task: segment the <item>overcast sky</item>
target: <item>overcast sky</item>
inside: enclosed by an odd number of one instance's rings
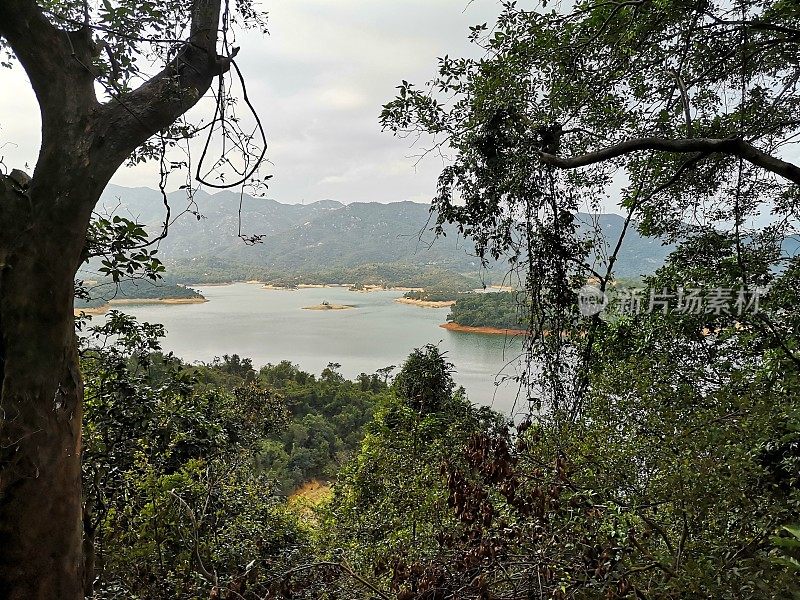
[[[329,198],[344,202],[363,201],[389,202],[403,200],[430,202],[442,162],[430,157],[415,167],[418,150],[409,141],[381,132],[378,119],[382,104],[394,97],[396,87],[402,79],[422,84],[435,74],[437,56],[474,55],[476,50],[467,43],[468,26],[493,21],[501,9],[498,0],[344,0],[263,0],[263,6],[269,11],[269,37],[251,32],[240,35],[241,52],[237,60],[247,79],[249,93],[265,125],[269,139],[267,172],[273,175],[268,195],[282,202],[297,203]],[[0,70],[0,146],[0,154],[9,168],[34,163],[38,149],[38,109],[25,76],[18,67],[14,71]],[[155,166],[121,169],[113,181],[119,185],[157,187]]]

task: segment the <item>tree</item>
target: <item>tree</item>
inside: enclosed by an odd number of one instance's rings
[[[780,551],[794,546],[789,534],[800,506],[800,450],[796,402],[800,377],[786,353],[750,328],[744,329],[733,314],[678,315],[657,313],[637,315],[619,314],[598,332],[584,416],[566,428],[556,412],[522,422],[513,436],[474,436],[461,463],[448,464],[449,500],[460,523],[445,540],[441,558],[419,562],[403,572],[405,585],[415,585],[416,598],[544,597],[549,598],[791,598],[800,593],[794,563]],[[715,264],[712,280],[706,253],[688,252],[674,257],[646,283],[656,290],[695,276],[722,286],[736,276],[733,261],[727,272]],[[770,314],[791,311],[797,299],[792,273],[764,273],[779,292],[766,300]],[[717,253],[726,254],[724,240],[713,243]]]
[[[448,405],[453,402],[455,383],[452,377],[453,365],[447,361],[444,355],[436,345],[429,344],[421,348],[415,349],[409,356],[395,379],[392,386],[396,393],[408,403],[412,409],[424,416],[429,413],[444,412]]]
[[[190,3],[104,2],[98,10],[88,3],[70,0],[37,3],[33,0],[9,0],[0,4],[0,50],[16,57],[31,82],[42,116],[41,147],[32,178],[17,170],[0,178],[0,412],[0,587],[9,598],[78,598],[83,597],[80,464],[82,385],[77,359],[72,309],[75,271],[87,255],[87,233],[93,209],[113,173],[127,160],[141,161],[199,130],[184,124],[172,125],[204,96],[216,78],[230,70],[235,49],[218,55],[221,0],[195,0]],[[138,68],[145,57],[164,63],[163,70],[149,77]],[[248,1],[238,3],[238,15],[262,22]],[[222,31],[237,17],[225,6]],[[107,90],[106,98],[98,101],[96,85]],[[136,78],[145,78],[146,82],[133,89]]]
[[[781,2],[584,1],[554,10],[542,2],[527,10],[507,1],[495,27],[474,26],[470,38],[483,49],[480,59],[441,58],[437,76],[426,91],[404,81],[382,115],[383,124],[398,134],[430,134],[433,148],[450,147],[453,158],[441,174],[434,204],[440,233],[449,221],[474,239],[480,257],[507,255],[516,264],[530,300],[528,366],[521,379],[531,401],[531,421],[513,440],[478,438],[468,451],[469,469],[451,469],[448,484],[463,533],[448,541],[450,556],[410,570],[419,597],[732,598],[776,598],[797,595],[797,576],[786,569],[769,537],[792,525],[800,498],[796,410],[800,361],[797,314],[798,163],[793,158],[798,131],[800,16],[796,4]],[[615,263],[627,232],[633,228],[675,247],[664,267],[647,279],[626,311],[619,293],[604,314],[581,315],[577,290],[592,282],[601,295],[612,290]],[[590,235],[581,234],[579,210],[600,211],[602,197],[610,196],[627,217],[620,238],[608,240],[589,222]],[[503,515],[480,524],[479,514]]]
[[[449,221],[475,240],[479,256],[506,255],[521,266],[521,277],[531,298],[530,321],[537,340],[530,353],[543,363],[537,381],[549,403],[574,416],[580,409],[599,316],[587,321],[577,312],[575,292],[592,277],[604,293],[613,279],[615,261],[626,233],[633,227],[665,241],[679,241],[716,230],[729,232],[735,242],[729,257],[739,265],[738,285],[752,289],[751,265],[741,260],[748,246],[769,246],[776,269],[785,267],[798,227],[799,168],[791,153],[800,125],[795,115],[800,101],[796,55],[800,44],[800,16],[795,5],[780,1],[722,3],[638,0],[634,2],[582,2],[566,10],[550,9],[544,1],[527,10],[507,1],[493,29],[484,24],[472,28],[470,39],[482,49],[482,59],[442,58],[438,74],[426,90],[403,81],[397,97],[383,108],[382,125],[399,134],[431,135],[432,148],[452,147],[454,160],[443,169],[434,203],[440,233]],[[610,194],[627,217],[621,239],[604,240],[601,230],[582,236],[577,220],[578,210],[599,210],[599,199]],[[752,326],[777,343],[772,317],[752,319]],[[580,337],[544,336],[547,330],[573,331],[584,330]],[[770,213],[768,227],[753,226]]]
[[[366,431],[358,453],[339,474],[325,529],[325,547],[341,547],[344,559],[368,579],[390,578],[392,572],[404,569],[403,565],[437,553],[441,536],[450,531],[454,522],[447,505],[447,489],[442,476],[442,464],[449,459],[458,462],[458,453],[473,433],[493,432],[502,427],[500,416],[487,408],[473,407],[466,398],[463,388],[456,389],[452,376],[452,366],[436,346],[429,345],[411,352],[392,385],[393,394],[383,399]],[[403,592],[396,585],[391,592]]]

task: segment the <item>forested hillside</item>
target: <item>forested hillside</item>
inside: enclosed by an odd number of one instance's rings
[[[480,266],[469,244],[453,236],[431,245],[434,237],[426,228],[429,218],[429,206],[413,202],[344,204],[328,200],[305,204],[283,204],[268,198],[242,197],[241,228],[244,236],[259,236],[260,243],[246,246],[239,237],[239,195],[229,192],[210,194],[200,191],[194,195],[196,205],[191,208],[203,216],[199,219],[189,214],[177,220],[161,245],[159,254],[171,271],[195,278],[215,269],[232,273],[235,278],[238,272],[284,274],[311,273],[378,263],[398,263],[422,267],[436,267],[456,272],[476,272]],[[130,189],[109,186],[103,196],[104,207],[124,216],[137,219],[154,232],[163,221],[163,206],[159,192],[143,188]],[[186,193],[177,191],[169,196],[174,207],[186,206]]]
[[[348,382],[332,363],[318,375],[306,373],[287,362],[255,369],[250,359],[227,355],[206,365],[189,365],[159,350],[163,327],[138,321],[113,311],[103,325],[90,328],[82,343],[82,367],[86,375],[85,439],[83,448],[86,544],[91,594],[110,598],[123,589],[133,597],[228,598],[233,594],[319,598],[321,593],[348,593],[347,568],[329,553],[340,546],[355,564],[390,558],[414,539],[425,540],[421,557],[431,548],[446,499],[438,474],[440,459],[475,433],[503,428],[501,417],[484,408],[473,407],[453,384],[450,366],[433,346],[414,351],[392,382],[395,365]],[[310,480],[338,483],[321,504],[289,496]],[[413,465],[414,481],[407,479],[405,470]],[[209,576],[198,578],[196,568],[202,568]],[[289,575],[293,568],[304,569],[297,577]],[[422,519],[412,527],[410,513]]]
[[[189,208],[200,216],[185,214],[170,227],[169,236],[159,244],[159,256],[167,266],[169,275],[182,282],[259,279],[274,281],[289,277],[303,277],[330,282],[352,283],[365,274],[353,272],[368,264],[406,269],[435,269],[452,273],[479,273],[480,261],[475,254],[472,241],[458,236],[456,226],[445,226],[446,237],[437,238],[430,229],[436,220],[428,205],[410,202],[345,204],[329,200],[303,204],[284,204],[271,199],[225,192],[210,194],[200,191],[194,195],[195,204],[188,206],[185,192],[179,191],[168,195],[174,211]],[[160,192],[146,188],[124,188],[111,185],[103,193],[102,210],[141,222],[152,232],[158,231],[164,217]],[[626,238],[615,269],[620,276],[634,276],[649,273],[662,264],[670,248],[662,245],[659,239],[639,236],[634,231]],[[609,247],[615,245],[624,225],[624,217],[608,214],[591,215],[581,214],[579,220],[586,235],[601,231],[607,240],[595,259],[602,263]],[[482,275],[493,283],[502,283],[507,270],[502,260]],[[238,236],[240,198],[241,202],[241,233],[247,237],[258,236],[259,243],[247,245]],[[378,283],[365,278],[361,283]]]
[[[227,355],[207,365],[189,365],[158,351],[163,329],[116,313],[84,338],[82,366],[86,375],[84,466],[86,540],[93,595],[104,599],[122,588],[135,597],[277,597],[428,598],[434,589],[451,598],[480,598],[486,587],[512,589],[517,578],[534,588],[611,589],[621,599],[629,589],[689,590],[689,597],[727,597],[726,590],[742,581],[767,593],[752,597],[781,598],[769,592],[792,589],[797,530],[775,527],[776,536],[762,539],[743,557],[729,555],[752,543],[752,522],[767,528],[773,520],[791,518],[789,502],[796,477],[797,424],[784,397],[758,385],[734,401],[737,409],[748,416],[726,417],[734,407],[668,401],[673,392],[656,388],[658,399],[634,397],[637,385],[657,386],[672,347],[643,362],[620,351],[607,355],[591,374],[597,393],[625,392],[628,400],[617,407],[591,408],[592,425],[579,431],[553,432],[551,417],[530,418],[510,427],[502,416],[471,404],[452,381],[452,367],[434,345],[415,350],[398,371],[392,366],[347,382],[332,363],[319,375],[306,373],[286,362],[255,369],[249,359]],[[646,568],[673,556],[665,540],[684,541],[686,567],[668,572]],[[690,458],[676,466],[675,456],[709,455],[721,440],[730,454],[720,460],[737,468],[721,472],[715,464]],[[638,490],[628,465],[641,456],[650,460],[649,477]],[[631,333],[631,323],[625,320],[608,332],[609,351]],[[561,565],[569,575],[550,573],[540,582],[527,580],[532,568]],[[719,582],[715,557],[738,564],[740,570]],[[291,494],[311,480],[320,481],[321,494],[305,497]],[[711,436],[684,435],[702,426]],[[673,433],[667,446],[658,444],[667,431]],[[634,505],[616,495],[626,489]]]

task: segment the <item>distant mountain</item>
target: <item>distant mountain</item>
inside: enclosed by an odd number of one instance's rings
[[[188,207],[203,216],[184,215],[170,227],[169,235],[160,244],[160,256],[170,271],[184,281],[195,280],[205,275],[213,279],[261,278],[266,275],[334,272],[369,265],[397,265],[444,270],[456,273],[475,273],[479,268],[479,261],[474,255],[472,243],[458,236],[454,227],[446,228],[447,237],[435,239],[429,229],[432,222],[428,205],[410,202],[344,204],[329,199],[307,204],[283,204],[271,199],[256,198],[227,191],[211,195],[201,191],[195,195],[196,206]],[[164,220],[164,207],[160,192],[146,188],[126,188],[109,185],[101,200],[100,210],[139,220],[154,234]],[[662,263],[669,250],[657,240],[641,237],[632,229],[623,247],[616,270],[618,275],[627,277],[652,272]],[[593,217],[608,238],[614,240],[621,231],[625,219],[617,215],[607,214]],[[185,193],[177,192],[168,195],[173,217],[187,208]],[[242,235],[260,237],[260,243],[248,245],[238,237],[240,198]],[[589,215],[578,215],[587,228],[591,220]]]
[[[628,228],[623,245],[619,251],[614,271],[618,277],[636,277],[652,273],[661,266],[669,253],[675,248],[671,245],[665,245],[657,238],[645,237],[638,234],[634,225]],[[581,231],[588,235],[601,231],[604,242],[590,257],[590,261],[594,262],[601,274],[605,274],[605,266],[608,262],[608,257],[613,251],[618,239],[624,229],[625,218],[615,214],[590,214],[579,213],[577,219]]]
[[[439,267],[459,272],[477,271],[479,263],[470,244],[456,239],[454,227],[448,237],[436,241],[426,226],[430,215],[428,206],[414,202],[344,204],[331,200],[323,200],[309,204],[283,204],[274,200],[247,196],[241,197],[241,219],[243,236],[260,236],[261,243],[247,245],[238,236],[240,195],[229,191],[211,195],[201,191],[195,195],[196,209],[202,216],[199,220],[192,215],[185,215],[171,226],[168,237],[160,244],[160,258],[171,264],[225,262],[273,271],[315,271],[334,268],[352,267],[368,263],[401,263]],[[164,206],[159,192],[145,188],[126,188],[109,185],[100,201],[102,209],[140,220],[152,232],[158,231],[164,219]],[[184,192],[168,194],[173,216],[187,207]]]

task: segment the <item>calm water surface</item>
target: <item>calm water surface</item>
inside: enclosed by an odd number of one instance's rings
[[[215,357],[234,353],[251,358],[256,366],[288,360],[307,371],[318,374],[331,362],[341,363],[342,374],[351,379],[363,372],[369,374],[389,365],[399,365],[412,350],[427,343],[438,344],[456,368],[456,382],[465,387],[471,400],[511,414],[517,394],[517,385],[513,382],[502,382],[503,376],[514,376],[521,347],[520,339],[448,331],[439,327],[446,319],[449,309],[424,308],[393,302],[403,294],[397,291],[353,292],[343,288],[310,288],[298,290],[266,290],[259,285],[239,283],[228,286],[196,286],[209,302],[202,304],[176,305],[134,305],[117,307],[143,321],[162,324],[168,329],[163,348],[188,361],[211,361]],[[356,309],[323,311],[301,310],[305,307],[323,303],[355,305]],[[516,410],[525,408],[520,401]]]

